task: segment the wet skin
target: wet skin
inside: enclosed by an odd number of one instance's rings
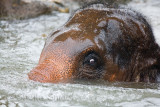
[[[41,54],[40,59],[38,64],[28,75],[31,80],[42,82],[48,82],[52,83],[63,82],[68,82],[74,79],[102,79],[108,81],[124,81],[147,82],[158,82],[160,71],[160,48],[156,43],[150,26],[142,15],[132,10],[123,8],[108,8],[103,4],[92,4],[92,5],[76,11],[66,24],[57,30],[51,35],[47,38],[45,45]]]

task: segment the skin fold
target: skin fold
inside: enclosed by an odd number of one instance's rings
[[[137,12],[127,8],[119,7],[110,7],[102,3],[96,4],[91,4],[77,10],[63,26],[52,33],[47,39],[44,47],[41,54],[38,65],[28,74],[29,79],[40,82],[47,83],[68,82],[74,79],[101,79],[112,82],[116,81],[149,82],[159,82],[158,80],[160,72],[160,49],[155,40],[151,27],[143,16]]]

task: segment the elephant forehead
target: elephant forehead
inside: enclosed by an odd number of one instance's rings
[[[41,60],[51,59],[54,60],[58,60],[62,62],[65,60],[66,60],[70,61],[67,59],[74,59],[74,55],[75,56],[79,55],[82,51],[87,49],[90,48],[95,48],[96,43],[95,45],[90,39],[80,40],[75,40],[71,38],[68,38],[64,41],[54,41],[44,48],[41,55]]]
[[[75,39],[80,40],[89,39],[93,41],[94,41],[95,38],[99,38],[97,37],[102,34],[102,32],[104,33],[109,30],[115,31],[114,30],[118,31],[123,29],[120,28],[118,29],[115,29],[115,25],[116,26],[122,25],[120,26],[123,27],[124,30],[126,26],[123,26],[125,24],[130,25],[131,21],[131,19],[133,23],[132,17],[126,14],[125,16],[122,14],[123,12],[119,10],[119,13],[118,11],[113,9],[109,10],[102,10],[86,9],[88,10],[83,10],[79,12],[76,12],[75,15],[73,15],[65,25],[57,30],[47,39],[46,44],[47,45],[54,41],[64,41],[69,37],[75,40]],[[112,33],[114,33],[113,31]],[[113,27],[110,27],[111,26]]]

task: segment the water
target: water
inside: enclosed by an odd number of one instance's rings
[[[53,107],[67,106],[86,107],[91,107],[114,106],[143,106],[160,106],[160,84],[126,83],[109,83],[102,81],[91,82],[81,81],[75,83],[59,84],[53,84],[33,82],[28,79],[27,74],[37,63],[42,49],[46,38],[45,35],[49,35],[53,30],[62,25],[66,22],[70,14],[60,13],[55,12],[51,15],[46,15],[31,19],[18,21],[0,21],[0,107],[7,107],[5,106],[14,107],[42,107],[46,106]],[[150,23],[152,24],[155,36],[156,36],[156,40],[160,45],[160,13],[160,0],[135,0],[127,5],[130,6],[141,12],[148,17]]]

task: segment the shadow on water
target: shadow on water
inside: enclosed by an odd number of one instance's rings
[[[146,83],[140,82],[142,83],[130,82],[109,82],[102,80],[73,80],[73,83],[71,84],[76,84],[91,85],[99,86],[114,87],[118,87],[127,88],[142,89],[147,89],[145,88],[152,89],[159,89],[160,88],[160,84],[158,83]]]

